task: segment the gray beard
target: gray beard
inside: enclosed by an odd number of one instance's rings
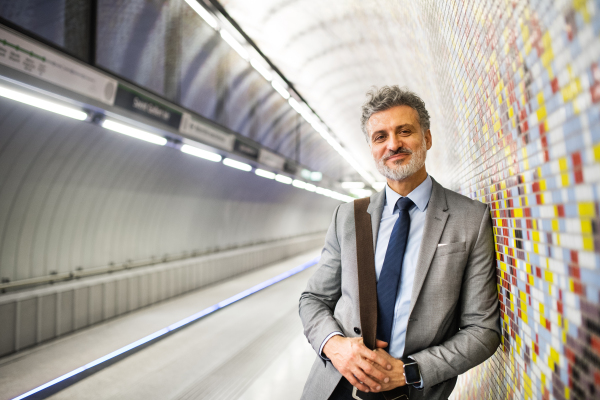
[[[423,140],[421,148],[414,152],[413,152],[409,163],[405,165],[399,165],[396,163],[395,167],[391,168],[385,164],[385,160],[392,155],[391,153],[379,159],[376,163],[377,170],[386,178],[396,181],[403,181],[421,169],[425,164],[427,149],[425,140]]]

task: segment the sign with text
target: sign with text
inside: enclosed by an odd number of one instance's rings
[[[259,155],[258,162],[267,166],[281,170],[284,166],[286,159],[283,157],[272,152],[262,148]]]
[[[91,68],[77,62],[29,39],[13,33],[0,26],[0,64],[38,78],[50,83],[94,99],[106,104],[113,105],[117,86],[117,81]]]
[[[234,150],[239,153],[242,154],[247,157],[252,159],[257,160],[259,155],[260,149],[258,148],[243,142],[238,139],[236,139],[234,147]]]
[[[158,101],[149,98],[119,83],[116,96],[114,103],[115,105],[145,116],[163,123],[179,130],[182,116],[183,114]]]
[[[181,120],[181,124],[179,128],[179,131],[191,138],[197,139],[203,143],[223,149],[228,151],[232,151],[234,147],[235,135],[223,132],[195,119],[189,113],[184,113]]]

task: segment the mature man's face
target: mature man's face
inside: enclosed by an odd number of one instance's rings
[[[403,181],[421,170],[425,169],[426,151],[431,148],[432,141],[429,129],[423,134],[419,123],[417,111],[410,106],[397,106],[386,110],[375,113],[369,118],[367,125],[372,155],[376,163],[378,171],[387,178],[397,181]]]

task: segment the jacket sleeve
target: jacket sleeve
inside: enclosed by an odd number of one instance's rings
[[[339,208],[339,205],[334,212],[332,220],[327,233],[324,247],[316,271],[309,280],[306,289],[301,295],[299,303],[299,312],[304,328],[305,335],[313,348],[318,354],[323,341],[333,332],[342,332],[341,328],[333,317],[334,309],[341,295],[341,267],[340,246],[337,234],[337,225],[336,221]]]
[[[483,214],[476,242],[469,256],[462,281],[461,296],[459,300],[460,311],[459,316],[459,324],[460,330],[454,335],[439,345],[428,348],[411,355],[418,363],[421,371],[424,387],[427,388],[455,377],[481,363],[493,355],[500,343],[501,330],[499,317],[498,294],[496,283],[495,252],[491,217],[488,205]]]

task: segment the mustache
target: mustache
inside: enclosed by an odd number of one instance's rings
[[[412,150],[408,149],[409,148],[400,147],[395,151],[391,151],[387,153],[382,157],[382,161],[386,161],[393,156],[400,154],[413,154]]]

